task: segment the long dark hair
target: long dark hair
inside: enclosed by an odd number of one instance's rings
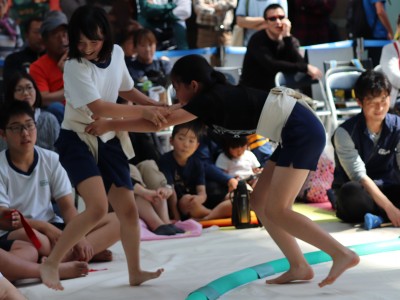
[[[17,71],[13,73],[11,77],[8,81],[5,92],[5,97],[4,101],[7,105],[8,104],[13,101],[15,101],[15,99],[14,95],[15,89],[20,80],[25,79],[29,80],[32,84],[34,88],[36,93],[36,97],[35,101],[33,105],[33,108],[37,108],[41,107],[42,103],[41,93],[40,92],[33,78],[27,73]]]
[[[171,73],[171,77],[172,81],[180,82],[186,84],[190,84],[193,80],[203,84],[204,89],[209,89],[217,83],[224,84],[229,84],[226,79],[225,75],[218,71],[214,70],[214,69],[203,56],[197,55],[188,55],[183,57],[176,61],[172,69]]]
[[[113,39],[112,30],[105,11],[100,7],[88,5],[84,5],[76,9],[71,18],[68,26],[69,46],[69,57],[72,59],[77,59],[80,63],[82,55],[78,49],[79,42],[81,33],[91,40],[103,40],[104,42],[101,50],[99,54],[99,63],[110,59],[113,48]]]

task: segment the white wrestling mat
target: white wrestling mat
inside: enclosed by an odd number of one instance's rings
[[[87,277],[62,281],[65,291],[53,291],[39,283],[19,285],[21,291],[29,300],[66,299],[115,300],[124,299],[177,300],[186,299],[191,292],[219,278],[236,271],[282,258],[282,254],[266,232],[260,228],[237,230],[205,230],[200,237],[141,242],[142,268],[148,270],[155,270],[162,267],[165,271],[160,278],[145,283],[139,287],[129,287],[125,260],[120,241],[111,248],[115,258],[113,262],[92,264],[89,266],[100,271],[90,273]],[[282,285],[265,285],[265,279],[256,280],[225,293],[219,299],[239,300],[300,299],[361,299],[400,299],[400,285],[397,281],[400,277],[400,250],[370,255],[361,256],[361,263],[356,267],[347,271],[331,286],[319,288],[317,284],[328,274],[331,262],[312,265],[315,271],[315,277],[311,282]],[[345,245],[353,245],[392,240],[396,240],[400,234],[400,229],[386,227],[368,231],[337,222],[319,224]],[[300,245],[304,252],[310,252],[318,250],[300,241]]]

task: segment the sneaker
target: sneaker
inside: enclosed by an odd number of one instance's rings
[[[173,230],[174,230],[174,232],[178,234],[184,233],[186,232],[182,229],[173,224],[168,224],[169,227]]]

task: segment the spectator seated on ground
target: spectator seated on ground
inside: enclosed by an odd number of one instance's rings
[[[160,159],[158,163],[160,169],[165,175],[168,184],[174,186],[176,194],[177,203],[171,203],[170,209],[173,213],[172,215],[174,219],[185,219],[189,218],[202,219],[214,219],[230,217],[231,213],[231,202],[228,200],[223,201],[213,208],[208,206],[205,182],[205,174],[203,164],[194,154],[199,145],[199,141],[202,133],[202,126],[197,120],[174,126],[170,142],[173,147],[173,150],[163,155]]]
[[[337,128],[332,139],[335,152],[335,165],[334,180],[332,186],[335,192],[336,198],[331,197],[331,201],[336,204],[337,216],[344,221],[354,223],[363,222],[365,214],[370,213],[380,216],[385,220],[392,222],[394,226],[400,226],[400,173],[399,164],[400,158],[398,149],[400,144],[400,117],[389,113],[390,95],[391,85],[384,74],[376,71],[367,71],[360,76],[355,85],[354,89],[357,100],[362,109],[361,113],[350,118]]]
[[[169,198],[173,197],[177,198],[172,186],[168,185],[164,174],[159,170],[155,160],[146,160],[135,166],[130,164],[131,175],[134,186],[135,201],[137,205],[139,216],[147,225],[150,230],[159,235],[174,235],[178,233],[184,233],[184,231],[173,224],[169,216],[168,206],[168,202],[175,202],[177,201]]]
[[[39,264],[38,261],[39,255],[37,250],[31,243],[19,240],[0,240],[0,271],[6,279],[12,282],[23,279],[40,278]],[[74,261],[69,262],[65,262],[60,265],[59,274],[61,279],[67,279],[87,276],[89,269],[87,262]],[[17,299],[15,298],[1,298],[1,291],[3,291],[0,286],[0,299]],[[8,219],[8,226],[11,226],[12,218]]]
[[[261,166],[255,155],[251,151],[247,149],[248,148],[246,135],[241,137],[224,137],[222,144],[223,152],[218,157],[216,161],[216,166],[223,170],[223,171],[239,180],[246,180],[252,188],[256,185],[257,180],[254,176],[262,171]]]
[[[54,151],[56,150],[54,144],[58,137],[60,130],[60,124],[54,115],[41,109],[41,94],[31,76],[25,72],[21,73],[16,71],[9,80],[5,94],[5,103],[7,104],[13,101],[23,101],[28,102],[33,110],[34,110],[37,136],[36,145],[46,149]],[[6,141],[0,137],[0,151],[5,150],[7,147]]]
[[[29,242],[30,240],[14,210],[17,210],[26,217],[29,224],[35,231],[41,244],[39,251],[39,256],[48,256],[62,232],[65,223],[69,223],[78,213],[75,207],[72,195],[72,187],[66,172],[59,162],[58,155],[54,152],[35,146],[37,135],[34,113],[30,105],[23,101],[13,101],[1,110],[0,133],[2,138],[6,140],[8,146],[7,150],[0,152],[0,215],[11,214],[14,221],[10,226],[0,227],[0,239],[9,240],[23,240]],[[82,260],[80,261],[108,261],[112,259],[112,253],[106,249],[120,239],[119,223],[115,213],[109,213],[97,223],[95,227],[67,253],[63,261]],[[56,214],[52,205],[52,198],[57,203],[63,219]]]

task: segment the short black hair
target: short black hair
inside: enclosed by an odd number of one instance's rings
[[[267,11],[274,9],[278,9],[279,8],[283,9],[283,8],[280,4],[274,3],[276,4],[272,4],[266,7],[263,13],[263,17],[266,21],[267,19],[266,17]],[[286,13],[285,14],[286,16]]]
[[[30,31],[30,28],[33,22],[43,22],[43,17],[37,16],[35,16],[30,18],[24,22],[22,27],[24,28],[26,33]]]
[[[12,101],[12,102],[5,104],[1,107],[0,116],[0,129],[5,130],[9,121],[12,117],[25,114],[29,116],[34,120],[34,112],[28,102],[22,101]]]
[[[357,80],[354,86],[354,90],[356,98],[361,102],[366,98],[371,97],[376,97],[380,96],[383,92],[388,94],[389,96],[392,88],[391,84],[388,79],[384,73],[371,70],[364,71]]]
[[[173,129],[171,136],[171,138],[174,138],[177,133],[182,130],[186,130],[189,131],[189,130],[193,131],[197,139],[200,141],[200,140],[204,134],[204,128],[205,128],[203,123],[197,119],[196,118],[195,120],[188,122],[180,124],[174,126]]]
[[[71,18],[68,26],[69,48],[69,55],[70,59],[76,59],[81,62],[82,55],[78,48],[81,33],[91,40],[103,40],[103,45],[99,55],[99,62],[110,60],[113,48],[113,36],[111,26],[107,17],[107,13],[100,7],[88,5],[84,5],[75,10]]]
[[[226,156],[230,159],[232,159],[233,158],[229,151],[231,149],[233,149],[245,146],[248,144],[247,137],[245,136],[235,137],[228,135],[227,136],[223,136],[221,140],[222,148],[223,151]]]

